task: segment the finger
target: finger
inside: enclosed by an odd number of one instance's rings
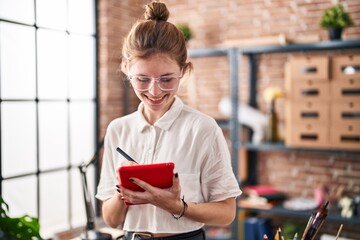
[[[144,196],[147,194],[144,192],[139,192],[128,190],[124,192],[123,197],[126,202],[133,204],[142,204],[149,203],[148,201],[148,197]]]
[[[151,187],[152,188],[154,187],[152,186],[146,182],[141,180],[137,178],[130,178],[129,180],[140,187],[146,191],[151,191]]]
[[[180,188],[180,183],[179,174],[177,173],[175,173],[173,177],[173,184],[172,188],[177,191],[180,191],[181,187]]]

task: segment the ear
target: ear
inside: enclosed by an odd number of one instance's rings
[[[128,67],[127,69],[128,66],[127,61],[126,61],[123,59],[120,66],[122,72],[126,75],[128,75]]]

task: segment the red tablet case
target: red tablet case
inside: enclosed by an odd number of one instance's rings
[[[174,163],[170,162],[165,162],[167,163],[162,163],[139,165],[123,166],[118,169],[118,171],[121,181],[121,185],[124,187],[134,191],[144,191],[143,189],[128,179],[132,178],[137,178],[148,183],[153,186],[160,188],[168,188],[172,186],[173,182],[173,177]]]

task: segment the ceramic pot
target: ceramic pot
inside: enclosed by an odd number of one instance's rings
[[[341,40],[342,38],[342,33],[343,29],[341,28],[329,28],[329,36],[330,40]]]

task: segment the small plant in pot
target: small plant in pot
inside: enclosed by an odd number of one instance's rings
[[[339,3],[330,8],[325,10],[324,14],[323,14],[320,22],[320,26],[329,30],[329,36],[330,40],[341,40],[342,33],[343,29],[352,25],[353,25],[353,21],[352,20],[349,13],[345,12],[343,6]]]

